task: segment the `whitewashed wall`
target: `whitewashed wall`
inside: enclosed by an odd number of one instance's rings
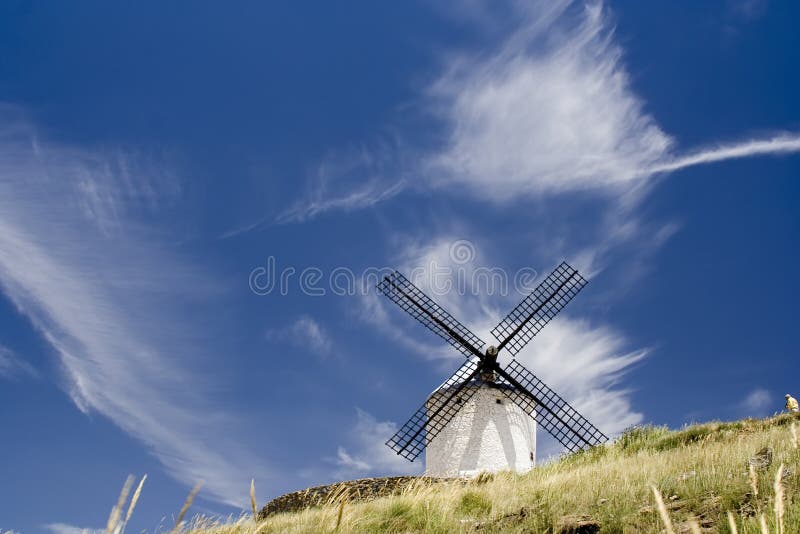
[[[505,470],[524,472],[530,470],[535,465],[536,422],[497,389],[484,385],[470,387],[477,388],[476,392],[461,408],[457,414],[426,447],[426,475],[437,477],[471,477],[483,472],[495,472]],[[433,395],[428,402],[432,403]]]

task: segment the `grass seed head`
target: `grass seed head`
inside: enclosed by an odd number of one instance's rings
[[[255,494],[254,479],[251,479],[250,492],[250,498],[252,511],[253,515],[253,519],[256,520],[257,518],[257,508]]]
[[[147,474],[144,474],[137,487],[134,493],[128,508],[125,519],[126,524],[130,519],[140,496],[144,483],[147,477]]]
[[[181,524],[186,513],[190,507],[203,484],[202,480],[193,487],[179,513],[172,531],[173,534],[179,531]]]
[[[783,473],[785,468],[784,464],[781,464],[778,469],[775,480],[774,485],[775,500],[774,501],[774,509],[778,534],[784,534],[784,490],[782,482]]]
[[[728,522],[730,530],[731,530],[731,534],[738,534],[738,530],[737,526],[736,521],[733,514],[730,510],[728,510],[726,515],[727,515]]]
[[[121,526],[120,521],[122,510],[126,501],[134,480],[133,475],[128,475],[118,498],[117,504],[112,509],[107,524],[107,534],[112,534],[118,531]]]
[[[651,485],[652,491],[654,495],[659,513],[664,524],[667,534],[674,534],[674,531],[672,523],[665,505],[661,494],[655,485]]]

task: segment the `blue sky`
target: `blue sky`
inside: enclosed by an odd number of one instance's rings
[[[350,270],[357,281],[370,266],[431,271],[431,266],[546,273],[564,258],[591,279],[586,289],[518,357],[609,435],[644,421],[676,427],[691,421],[765,415],[781,409],[784,392],[800,393],[791,368],[800,348],[796,331],[800,148],[800,45],[794,26],[800,6],[763,0],[640,3],[516,2],[503,5],[471,0],[459,3],[240,3],[235,8],[212,3],[63,4],[5,3],[0,7],[0,421],[3,432],[0,498],[0,530],[62,533],[103,527],[126,475],[149,475],[129,529],[153,529],[176,513],[193,483],[204,480],[194,511],[226,515],[248,507],[249,479],[255,478],[259,502],[298,488],[348,478],[418,472],[421,466],[398,459],[382,443],[461,362],[461,356],[374,294],[335,295],[327,281],[337,268]],[[491,327],[523,297],[513,292],[450,292],[434,297],[487,342]],[[252,291],[251,276],[274,260],[277,270],[296,269],[284,293]],[[299,272],[319,268],[324,296],[302,291]],[[540,457],[558,452],[544,439]],[[454,242],[464,246],[468,256],[453,256]]]

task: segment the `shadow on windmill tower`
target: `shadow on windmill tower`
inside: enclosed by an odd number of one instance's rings
[[[473,477],[484,472],[512,471],[526,472],[535,466],[537,423],[571,452],[602,444],[608,438],[561,397],[515,359],[516,354],[588,283],[574,268],[563,262],[491,331],[499,345],[488,345],[437,304],[397,271],[384,278],[378,286],[378,290],[463,354],[468,360],[432,393],[426,401],[386,444],[398,454],[413,462],[425,449],[426,453],[426,475],[433,477]],[[503,349],[513,358],[506,366],[501,366],[496,359]]]
[[[512,402],[505,402],[506,398],[499,389],[506,386],[476,379],[466,386],[467,390],[474,389],[468,401],[462,403],[456,415],[426,447],[426,475],[436,477],[473,477],[482,472],[493,472],[505,470],[524,472],[533,468],[535,455],[536,421]],[[436,390],[425,405],[432,407],[438,403],[441,395],[447,395],[447,391]]]

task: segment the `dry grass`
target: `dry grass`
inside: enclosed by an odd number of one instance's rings
[[[601,524],[603,533],[664,532],[665,524],[677,532],[712,532],[752,534],[761,532],[800,533],[800,505],[794,501],[800,487],[796,473],[800,472],[800,459],[790,424],[800,419],[798,415],[782,415],[767,419],[696,425],[674,432],[658,427],[637,428],[627,432],[612,445],[568,456],[524,474],[502,473],[466,484],[411,484],[402,494],[366,502],[349,501],[346,493],[333,496],[326,505],[294,513],[278,514],[257,523],[249,513],[238,518],[211,518],[199,516],[175,528],[186,534],[295,533],[349,532],[354,533],[411,532],[449,533],[458,532],[559,532],[565,516],[587,516]],[[748,458],[764,447],[772,448],[774,463],[761,471],[748,471]],[[761,513],[772,508],[775,514]]]
[[[785,513],[784,500],[784,490],[782,481],[785,467],[782,463],[777,471],[774,486],[774,510],[777,529],[777,534],[784,534],[785,531],[784,526],[784,517]]]
[[[737,523],[734,515],[729,509],[726,513],[726,515],[728,520],[728,524],[731,534],[738,534],[738,532]]]
[[[129,475],[124,483],[116,505],[112,509],[107,522],[106,534],[114,534],[120,532],[122,527],[121,514],[134,479],[133,475]]]
[[[749,470],[749,479],[753,496],[757,498],[758,496],[758,477],[757,472],[753,464],[748,464]]]
[[[134,481],[134,477],[130,474],[127,478],[120,493],[117,503],[112,509],[107,523],[106,534],[122,534],[126,526],[132,515],[141,493],[142,487],[147,477],[146,473],[140,481],[132,497],[123,520],[122,515],[122,511],[127,500],[128,495]]]
[[[256,502],[255,491],[255,486],[254,479],[251,479],[250,492],[250,499],[253,516],[254,520],[255,520],[258,514],[258,510]]]
[[[130,502],[128,510],[126,514],[125,523],[129,521],[132,515],[139,498],[141,494],[142,489],[147,477],[147,474],[144,474],[138,485]]]
[[[202,482],[198,482],[193,488],[189,494],[183,506],[180,511],[175,523],[172,533],[174,534],[180,531],[183,527],[182,523],[186,513],[191,506],[196,496],[199,492],[203,484]]]
[[[661,494],[655,486],[651,486],[656,502],[657,507],[659,514],[668,534],[674,534],[674,530],[670,516],[668,511],[666,507]]]

